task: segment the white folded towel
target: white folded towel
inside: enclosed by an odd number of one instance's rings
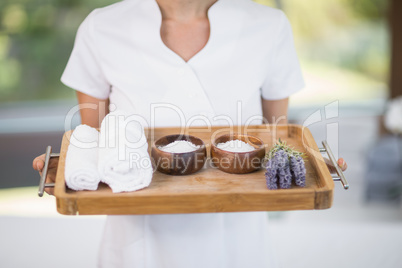
[[[97,169],[98,163],[98,152],[99,132],[95,129],[86,125],[80,125],[76,127],[71,136],[66,156],[65,169],[65,180],[68,187],[74,190],[96,190],[100,181],[100,177]]]
[[[135,191],[149,186],[152,179],[153,170],[150,158],[147,150],[148,146],[143,127],[141,124],[134,120],[132,116],[126,116],[123,112],[116,111],[108,114],[104,119],[101,125],[100,138],[98,170],[101,177],[101,181],[109,185],[113,193]]]

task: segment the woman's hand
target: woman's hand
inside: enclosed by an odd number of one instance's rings
[[[339,158],[337,162],[338,166],[340,167],[342,171],[345,171],[347,168],[347,164],[343,158]],[[329,159],[325,158],[324,159],[327,165],[330,172],[331,173],[336,173],[336,170],[332,163]]]
[[[55,181],[58,163],[59,159],[57,158],[50,158],[49,163],[48,171],[46,179],[46,183],[54,183]],[[42,171],[45,163],[45,154],[42,154],[34,159],[33,162],[33,168],[38,171],[40,175],[42,175]],[[45,188],[45,190],[49,195],[53,195],[54,193],[54,188]]]
[[[88,125],[95,128],[99,128],[101,122],[107,113],[109,113],[108,107],[109,105],[109,99],[98,99],[77,91],[77,96],[80,107],[81,123]],[[46,183],[54,183],[56,175],[59,158],[50,158],[49,166],[46,181]],[[38,171],[41,176],[44,165],[45,159],[45,154],[36,157],[33,161],[33,168]],[[48,194],[53,195],[54,193],[54,188],[45,188],[45,190]],[[92,107],[89,110],[88,107]]]

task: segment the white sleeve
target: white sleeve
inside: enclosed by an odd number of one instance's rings
[[[268,73],[261,89],[262,97],[268,100],[274,100],[286,98],[297,91],[301,90],[305,86],[304,81],[297,55],[295,50],[293,36],[291,26],[285,14],[280,10],[280,15],[278,32],[275,38],[275,43],[272,59],[269,63]]]
[[[101,65],[99,54],[97,46],[98,45],[94,37],[93,25],[93,21],[96,10],[95,10],[83,21],[78,30],[75,41],[73,50],[66,67],[62,75],[61,80],[65,85],[93,97],[101,99],[106,99],[109,97],[110,89],[110,85],[106,78]]]

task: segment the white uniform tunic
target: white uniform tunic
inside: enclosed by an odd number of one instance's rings
[[[261,97],[272,100],[285,98],[302,88],[304,84],[294,47],[290,25],[283,12],[257,4],[249,0],[219,0],[209,9],[210,35],[208,42],[202,50],[187,62],[164,45],[160,37],[161,13],[155,0],[127,0],[94,11],[85,19],[78,31],[73,51],[62,77],[62,82],[68,86],[96,98],[107,99],[119,109],[141,116],[144,124],[150,127],[196,125],[218,125],[257,124],[261,122]],[[219,213],[164,215],[108,216],[100,254],[101,267],[182,268],[269,267],[271,260],[267,234],[267,217],[265,212]]]

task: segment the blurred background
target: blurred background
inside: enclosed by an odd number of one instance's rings
[[[402,45],[402,2],[397,0],[258,0],[257,2],[284,10],[292,24],[296,46],[306,81],[306,89],[292,96],[289,117],[292,122],[309,126],[317,142],[327,139],[337,154],[345,158],[349,167],[346,173],[351,188],[347,191],[336,183],[334,205],[330,210],[269,213],[272,237],[281,267],[402,267],[402,213],[400,197],[402,178],[402,138],[385,127],[383,118],[390,100],[402,95],[402,83],[401,78],[402,62],[400,49]],[[1,0],[0,5],[0,267],[61,267],[95,267],[97,251],[105,217],[72,217],[57,215],[54,197],[47,196],[41,199],[37,197],[38,174],[31,168],[32,158],[44,152],[46,145],[52,145],[54,152],[58,152],[64,128],[64,117],[76,103],[74,91],[62,85],[59,80],[72,49],[77,28],[92,9],[117,2],[110,0]],[[308,118],[318,111],[324,120],[311,123]],[[329,107],[337,111],[329,115]],[[75,125],[79,123],[79,118],[74,118]]]

